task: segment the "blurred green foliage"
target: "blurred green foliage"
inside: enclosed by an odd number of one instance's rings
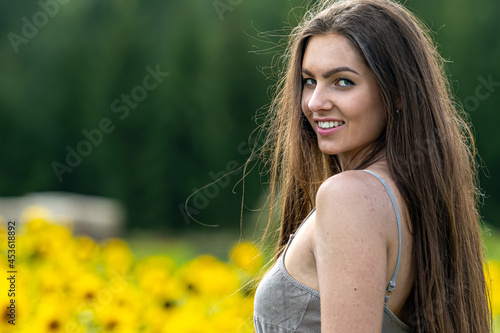
[[[248,139],[256,125],[254,114],[270,102],[272,79],[262,73],[277,60],[273,43],[280,42],[284,27],[296,24],[295,15],[301,14],[300,1],[222,0],[154,1],[150,0],[70,1],[43,0],[28,2],[0,3],[0,87],[0,196],[12,196],[38,191],[67,191],[113,197],[122,200],[128,208],[128,227],[179,229],[202,227],[188,221],[180,207],[192,193],[188,208],[195,218],[204,223],[238,228],[243,187],[240,168],[249,156]],[[409,0],[405,4],[436,32],[435,37],[444,58],[450,61],[447,67],[454,92],[464,103],[474,125],[478,150],[482,159],[481,186],[487,196],[481,209],[486,221],[500,227],[500,188],[498,173],[500,162],[500,144],[496,127],[499,122],[500,87],[484,87],[484,80],[500,83],[500,46],[498,42],[500,2],[492,0]],[[265,190],[265,180],[255,168],[245,182],[245,205],[258,208],[258,198]],[[147,67],[170,73],[152,90],[140,90],[148,73]],[[68,151],[79,149],[89,156],[73,157],[73,168],[66,162]],[[195,192],[229,170],[237,170],[217,183]],[[109,119],[108,133],[96,134],[102,120]],[[94,134],[95,144],[82,144],[90,141],[83,130]],[[262,31],[276,31],[270,39],[262,35]],[[140,101],[125,98],[135,92]]]

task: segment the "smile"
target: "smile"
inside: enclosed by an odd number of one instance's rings
[[[337,127],[342,125],[346,123],[342,121],[327,121],[325,122],[317,122],[318,126],[323,129],[328,129]]]

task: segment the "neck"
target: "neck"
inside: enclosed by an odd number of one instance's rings
[[[341,167],[341,171],[354,170],[359,169],[366,161],[370,165],[374,164],[386,159],[386,151],[385,147],[371,157],[369,161],[366,160],[370,155],[372,151],[375,147],[373,145],[369,145],[354,152],[344,153],[338,154],[338,159]]]

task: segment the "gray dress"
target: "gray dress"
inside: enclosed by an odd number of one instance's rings
[[[294,237],[292,233],[285,249],[273,267],[264,277],[260,283],[255,294],[254,315],[254,325],[257,333],[321,333],[320,296],[319,292],[295,280],[287,271],[284,264],[284,256]],[[391,199],[396,213],[399,236],[398,257],[395,271],[387,288],[384,305],[382,333],[399,333],[410,332],[410,328],[398,318],[387,306],[388,295],[395,287],[395,283],[399,267],[401,251],[401,225],[399,212],[393,195],[385,181],[379,175],[367,170],[363,170],[377,177],[385,187]],[[314,208],[298,229],[296,233],[314,210]]]

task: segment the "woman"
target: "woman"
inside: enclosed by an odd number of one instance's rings
[[[441,59],[424,28],[410,12],[390,0],[350,0],[344,1],[322,1],[294,31],[286,54],[287,70],[271,108],[268,131],[271,150],[271,199],[278,198],[282,212],[276,263],[263,279],[256,292],[254,322],[258,332],[489,332],[491,323],[483,266],[483,252],[476,204],[477,196],[473,141],[467,125],[461,118],[451,98]]]

